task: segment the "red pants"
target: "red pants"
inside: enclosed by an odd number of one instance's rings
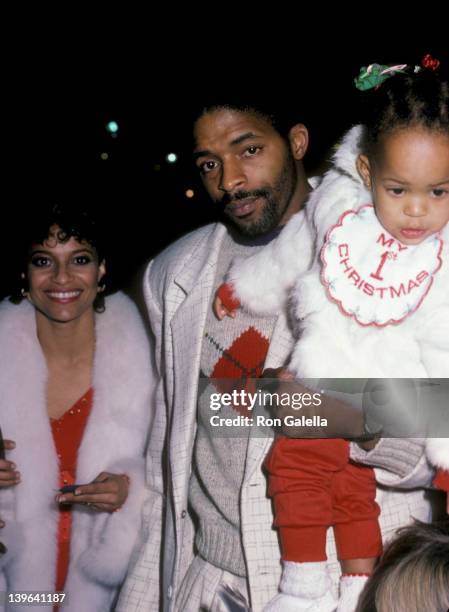
[[[265,466],[269,474],[268,495],[273,498],[275,514],[275,525],[279,530],[283,560],[299,562],[326,561],[326,536],[328,527],[333,525],[338,557],[340,560],[376,557],[382,553],[382,542],[378,519],[380,511],[375,499],[376,489],[373,469],[349,462],[349,443],[341,439],[295,439],[281,437],[276,439],[265,461]]]

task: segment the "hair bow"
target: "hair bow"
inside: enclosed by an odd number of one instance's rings
[[[430,69],[434,71],[439,67],[440,63],[440,61],[434,58],[429,54],[426,54],[423,58],[421,63],[422,67]]]
[[[407,65],[405,64],[390,66],[377,64],[372,64],[367,67],[362,67],[358,76],[354,80],[356,88],[363,91],[380,86],[387,79],[397,73],[403,72]]]

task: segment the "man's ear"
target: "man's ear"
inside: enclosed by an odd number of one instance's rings
[[[360,154],[357,159],[356,164],[357,169],[359,174],[364,182],[365,186],[370,191],[372,187],[371,168],[369,160],[367,156]]]
[[[309,141],[308,131],[306,127],[302,124],[295,124],[290,130],[288,135],[291,149],[293,156],[295,160],[302,160],[307,150]]]

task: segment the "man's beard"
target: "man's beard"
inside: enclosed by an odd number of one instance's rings
[[[224,216],[231,221],[241,234],[248,236],[257,236],[265,234],[271,231],[278,226],[289,204],[294,192],[297,178],[296,169],[293,158],[290,154],[286,160],[279,177],[273,187],[268,187],[250,191],[238,191],[231,195],[226,193],[219,202],[224,207],[223,212]],[[230,202],[237,203],[246,198],[263,198],[264,202],[258,218],[253,223],[247,223],[244,219],[240,219],[232,216],[232,211],[227,207]]]

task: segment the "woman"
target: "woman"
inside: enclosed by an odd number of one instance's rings
[[[53,207],[48,215],[40,214],[37,223],[29,223],[33,235],[28,238],[27,262],[22,273],[22,300],[16,305],[4,301],[0,306],[0,423],[5,436],[6,460],[0,460],[0,515],[5,525],[0,536],[9,551],[0,557],[1,590],[13,591],[66,592],[65,610],[105,611],[111,609],[139,532],[140,509],[144,480],[144,448],[150,413],[150,366],[147,336],[134,306],[126,296],[120,293],[103,300],[105,263],[101,239],[94,221],[74,207]],[[72,492],[61,491],[62,486],[77,484]]]

